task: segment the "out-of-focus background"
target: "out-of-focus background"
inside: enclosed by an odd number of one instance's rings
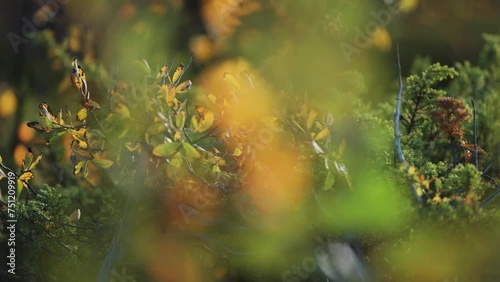
[[[288,114],[283,108],[295,106],[307,126],[306,139],[320,140],[319,134],[333,133],[336,146],[333,153],[314,148],[302,156],[289,143],[299,137],[285,134],[273,143],[278,149],[269,155],[258,153],[249,157],[264,165],[262,170],[277,171],[272,177],[244,168],[238,178],[251,180],[241,185],[244,192],[215,197],[220,203],[197,209],[170,208],[185,198],[195,199],[200,191],[180,192],[174,189],[164,201],[151,208],[140,198],[141,213],[150,208],[159,214],[139,215],[128,240],[134,242],[120,258],[112,257],[119,267],[112,270],[118,273],[125,269],[131,276],[160,281],[307,281],[366,281],[372,275],[382,281],[453,281],[476,278],[483,281],[500,277],[495,267],[500,258],[489,250],[500,245],[495,242],[498,229],[479,220],[471,225],[487,226],[488,232],[482,233],[470,225],[467,234],[455,234],[453,228],[438,231],[427,226],[417,228],[413,221],[421,216],[408,193],[393,193],[393,189],[409,189],[404,182],[379,178],[370,171],[378,165],[369,156],[370,150],[384,147],[393,134],[391,130],[378,132],[378,127],[363,129],[351,127],[356,121],[349,116],[355,99],[364,108],[394,101],[397,90],[396,43],[399,47],[403,77],[410,76],[415,57],[428,56],[430,61],[452,66],[457,62],[469,61],[475,64],[484,45],[483,34],[500,34],[500,0],[459,1],[403,0],[356,1],[216,0],[130,0],[98,1],[55,0],[35,1],[5,1],[0,11],[0,154],[6,167],[21,167],[28,147],[32,147],[36,153],[47,150],[43,136],[27,126],[27,122],[38,120],[38,104],[46,100],[53,109],[78,109],[81,99],[69,80],[72,59],[76,56],[87,73],[92,99],[103,105],[107,105],[109,91],[121,81],[141,81],[143,59],[155,73],[165,64],[172,67],[192,61],[182,78],[193,80],[193,101],[208,104],[208,93],[219,91],[225,73],[242,74],[247,70],[252,76],[251,84],[261,84],[262,94],[241,99],[245,104],[225,110],[225,117],[237,119],[239,124],[273,113]],[[82,251],[74,273],[84,273],[82,265],[89,264],[89,273],[81,274],[81,281],[93,281],[103,265],[121,217],[119,211],[104,224],[107,238],[88,249],[101,249],[102,254]],[[343,176],[339,198],[308,193],[316,183],[315,167],[327,153],[340,161],[345,148],[346,160],[332,163]],[[88,204],[82,218],[98,208],[100,201],[109,201],[106,190],[119,177],[99,175],[98,180],[90,177],[79,205]],[[44,170],[55,172],[45,178],[34,178],[35,186],[63,184],[72,175],[46,164]],[[348,266],[315,261],[317,246],[335,251],[337,261],[347,260]],[[28,259],[21,252],[18,261],[34,260],[36,266],[57,274],[57,266],[43,261],[43,253]],[[336,131],[309,132],[313,119],[324,115],[320,126],[338,124]],[[48,154],[41,160],[71,168],[69,153],[61,149],[62,160]],[[43,276],[54,281],[71,277],[71,270],[64,269],[65,276]],[[203,217],[194,223],[185,224],[186,214]],[[227,145],[235,156],[239,156],[232,143],[221,137],[226,142],[212,152]],[[335,217],[322,215],[321,210],[330,212],[333,205]],[[408,269],[426,267],[407,276]],[[241,210],[242,219],[230,213]],[[81,194],[67,190],[65,195]],[[489,241],[490,245],[483,245],[478,240]],[[191,186],[191,181],[176,188]],[[427,252],[436,253],[431,260]],[[217,100],[226,106],[226,100]]]

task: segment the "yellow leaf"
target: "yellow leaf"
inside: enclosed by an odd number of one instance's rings
[[[237,157],[241,156],[242,152],[242,149],[240,147],[236,147],[233,153],[233,155]]]
[[[36,166],[40,161],[42,157],[42,153],[41,152],[37,158],[36,156],[36,159],[32,162],[31,163],[26,169],[27,170],[31,170],[35,168]]]
[[[81,173],[82,170],[86,167],[87,163],[87,161],[81,161],[75,165],[73,172],[73,175],[77,175]]]
[[[30,171],[26,171],[24,172],[19,176],[19,180],[22,181],[27,182],[33,178],[34,174]]]
[[[192,82],[189,80],[183,82],[176,87],[176,92],[177,94],[181,94],[185,93],[189,91],[192,85]]]
[[[315,141],[319,141],[319,140],[323,139],[328,136],[329,132],[329,128],[327,127],[325,128],[318,133],[314,139]]]
[[[81,108],[77,114],[77,121],[82,122],[87,118],[87,110],[86,108],[82,108],[82,110]]]
[[[197,132],[202,132],[207,130],[213,125],[215,117],[213,112],[209,110],[204,109],[203,107],[197,106],[196,105],[196,110],[199,116],[199,119],[194,118],[194,115],[192,120],[194,129]]]
[[[316,111],[312,110],[309,113],[307,120],[307,124],[306,125],[308,130],[310,129],[314,122],[318,114]]]
[[[181,63],[176,69],[176,70],[172,76],[171,83],[174,84],[176,83],[183,71],[185,67],[184,64]]]

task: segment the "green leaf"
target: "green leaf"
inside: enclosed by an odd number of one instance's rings
[[[113,161],[105,159],[98,159],[100,160],[93,159],[95,160],[91,160],[91,161],[95,166],[103,168],[108,168],[112,166],[113,165]]]
[[[47,143],[48,144],[50,144],[58,140],[63,136],[65,135],[67,131],[62,131],[60,132],[59,132],[55,135],[50,138]]]
[[[180,173],[179,172],[182,166],[183,160],[181,152],[177,152],[171,160],[167,167],[167,175],[171,178],[176,178],[180,177]]]
[[[219,175],[221,172],[219,165],[215,164],[214,166],[213,164],[211,171],[214,176],[219,176]]]
[[[334,174],[330,171],[328,171],[325,181],[324,186],[324,190],[326,191],[330,190],[335,182],[335,178]]]
[[[201,155],[195,147],[188,143],[183,143],[184,151],[187,158],[190,159],[200,158],[201,156]]]
[[[157,156],[162,157],[168,156],[175,152],[178,148],[180,145],[181,144],[177,142],[173,142],[171,143],[167,143],[161,144],[157,146],[153,149],[153,154]]]
[[[181,111],[176,115],[175,119],[176,127],[180,129],[184,127],[186,119],[186,115],[185,111]]]

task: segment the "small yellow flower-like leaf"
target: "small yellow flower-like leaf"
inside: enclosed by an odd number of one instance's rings
[[[240,147],[236,147],[233,153],[234,156],[238,157],[242,155],[242,149]]]
[[[202,132],[207,130],[213,125],[215,118],[214,113],[211,111],[204,108],[200,106],[195,106],[197,112],[199,116],[199,120],[194,116],[193,115],[192,122],[192,127],[195,132]]]
[[[176,69],[173,75],[172,76],[171,83],[174,84],[175,84],[184,70],[185,67],[184,64],[181,63]]]
[[[317,134],[314,139],[315,141],[319,141],[319,140],[323,139],[328,136],[329,132],[329,128],[327,127],[326,127]]]
[[[77,121],[82,122],[87,118],[87,110],[86,108],[82,108],[82,109],[78,111],[77,116]]]
[[[177,94],[181,94],[185,93],[189,91],[192,85],[191,79],[183,82],[176,87],[176,92]]]
[[[81,173],[83,169],[84,173],[84,177],[86,175],[87,165],[88,161],[86,160],[82,161],[81,161],[75,165],[73,172],[73,175],[77,175]]]
[[[90,161],[95,165],[95,166],[103,168],[108,168],[112,166],[113,165],[113,161],[105,159],[98,159],[100,160],[95,159]]]
[[[201,156],[201,155],[197,149],[195,147],[188,143],[183,143],[183,147],[185,152],[185,154],[188,159],[193,159],[200,158]]]
[[[30,171],[35,168],[37,164],[38,164],[42,157],[42,153],[34,159],[34,156],[32,151],[31,148],[28,148],[28,152],[25,157],[25,158],[22,163],[22,167],[23,171]]]
[[[157,146],[153,149],[153,154],[157,156],[162,157],[168,156],[175,152],[179,147],[180,145],[180,143],[174,142],[170,143],[167,143],[161,144]]]
[[[213,164],[211,171],[213,175],[217,176],[221,173],[221,169],[220,169],[219,165],[215,164],[214,166]]]
[[[18,179],[21,181],[27,182],[33,178],[34,174],[30,171],[26,171],[24,172],[20,175]]]
[[[168,71],[168,67],[165,65],[161,67],[159,72],[158,73],[156,77],[157,80],[161,79],[162,77],[166,77]]]

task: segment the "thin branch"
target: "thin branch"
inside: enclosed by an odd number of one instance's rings
[[[496,188],[497,189],[484,200],[481,202],[480,206],[482,207],[486,207],[486,206],[500,195],[500,186],[495,180],[495,179],[490,176],[486,175],[483,174],[482,176],[492,181]]]
[[[402,97],[403,87],[401,72],[400,58],[399,51],[399,46],[398,44],[396,45],[397,51],[397,56],[398,76],[399,90],[397,98],[396,111],[394,118],[395,126],[395,148],[400,162],[403,163],[405,160],[402,150],[401,146],[400,127],[400,117]]]
[[[474,163],[477,170],[478,168],[478,157],[477,140],[477,136],[476,117],[476,111],[475,104],[473,99],[471,99],[472,106],[473,112],[473,126],[474,144]]]
[[[400,119],[401,105],[403,89],[403,85],[401,72],[401,68],[399,50],[399,46],[400,45],[396,44],[397,54],[398,79],[399,85],[399,90],[397,100],[396,111],[394,119],[395,127],[395,148],[397,152],[400,163],[404,163],[405,161],[401,146],[400,130],[399,125],[400,127]],[[411,184],[412,191],[417,202],[421,203],[422,201],[418,194],[414,183]],[[406,165],[406,170],[408,169],[409,165]]]

